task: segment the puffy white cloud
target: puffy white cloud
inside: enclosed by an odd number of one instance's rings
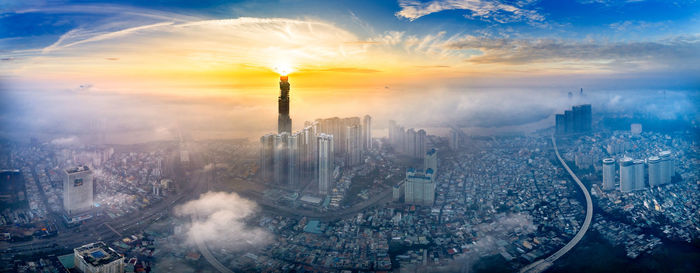
[[[194,246],[199,240],[209,246],[234,250],[240,250],[245,248],[265,245],[271,240],[272,236],[269,232],[261,228],[249,225],[246,221],[258,211],[257,204],[234,193],[216,192],[208,192],[201,195],[199,199],[190,201],[175,208],[175,215],[192,218],[192,222],[184,227],[185,242]]]

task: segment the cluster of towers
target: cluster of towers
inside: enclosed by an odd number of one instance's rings
[[[278,124],[278,134],[266,134],[260,138],[261,145],[260,156],[260,172],[263,182],[297,188],[301,182],[314,181],[318,182],[318,194],[328,194],[332,188],[335,166],[337,161],[348,167],[357,165],[361,163],[363,152],[372,148],[371,133],[371,118],[368,114],[361,119],[359,117],[318,119],[313,122],[306,122],[302,130],[292,133],[291,119],[289,115],[289,94],[290,86],[287,76],[281,76],[280,81],[280,88]]]
[[[652,187],[671,183],[672,178],[675,174],[673,159],[670,151],[662,151],[656,156],[649,157],[645,160],[626,157],[619,159],[619,186],[621,192],[628,192],[645,189],[647,186]],[[616,164],[614,158],[607,158],[603,160],[603,190],[609,190],[614,189],[615,185]]]
[[[389,140],[395,152],[416,158],[424,159],[427,149],[426,143],[427,141],[427,133],[422,129],[417,131],[413,128],[405,130],[403,126],[398,126],[396,122],[390,119],[389,124]]]
[[[590,132],[592,129],[592,109],[590,104],[579,105],[573,106],[571,110],[567,110],[562,114],[555,114],[555,131],[557,135],[569,134],[576,133],[581,133]]]

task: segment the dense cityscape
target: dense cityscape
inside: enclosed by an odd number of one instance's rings
[[[550,1],[471,0],[315,1],[311,0],[149,1],[58,0],[0,2],[0,149],[0,272],[40,273],[335,272],[460,272],[579,273],[616,272],[700,272],[700,58],[699,7],[695,1],[647,1],[572,0]]]

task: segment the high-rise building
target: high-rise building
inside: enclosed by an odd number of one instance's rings
[[[124,264],[124,257],[119,254],[114,250],[102,242],[98,242],[85,245],[74,249],[74,264],[77,269],[84,273],[122,273],[125,271]]]
[[[671,156],[671,152],[669,151],[662,151],[659,153],[660,163],[660,180],[661,184],[667,184],[671,182],[672,178],[675,173],[673,166],[674,165],[673,160]]]
[[[417,140],[417,133],[413,128],[406,130],[406,141],[404,142],[405,148],[404,150],[407,155],[415,157],[415,156],[417,152],[417,144],[416,146]]]
[[[71,215],[88,211],[93,207],[93,177],[92,172],[86,165],[64,170],[63,195],[63,202],[64,210],[67,214]]]
[[[619,160],[620,167],[620,192],[629,192],[633,190],[636,182],[635,179],[635,172],[634,163],[631,158],[626,157]]]
[[[415,151],[413,156],[417,158],[422,159],[425,157],[427,149],[426,144],[427,146],[427,135],[425,130],[421,129],[416,133],[415,145],[414,143],[415,147],[414,149]]]
[[[645,167],[644,160],[636,159],[634,160],[633,160],[635,172],[635,179],[634,190],[641,190],[645,189]]]
[[[424,166],[425,170],[432,169],[436,175],[438,171],[438,169],[437,150],[433,148],[426,153],[424,160]]]
[[[588,132],[592,131],[592,109],[590,104],[584,104],[580,105],[573,106],[571,110],[565,110],[563,115],[559,114],[555,115],[555,134],[564,134]]]
[[[275,147],[273,151],[274,162],[273,165],[273,179],[275,184],[279,185],[283,185],[287,184],[288,174],[288,164],[289,166],[288,157],[288,151],[287,147],[288,143],[289,133],[283,132],[274,136],[274,145]]]
[[[366,114],[363,118],[362,128],[363,150],[368,150],[372,149],[372,130],[371,126],[372,122],[371,120],[371,116],[367,115]]]
[[[452,128],[450,131],[449,135],[448,142],[449,147],[453,150],[457,150],[459,148],[461,144],[462,136],[461,131],[458,129]]]
[[[555,133],[558,135],[565,134],[566,132],[566,116],[563,114],[556,114],[555,117]]]
[[[280,88],[280,95],[278,99],[278,133],[286,132],[291,134],[292,122],[290,115],[290,96],[289,98],[290,85],[288,81],[288,76],[281,76],[279,84]]]
[[[346,127],[346,135],[345,143],[346,157],[345,164],[348,166],[354,166],[360,164],[361,158],[361,146],[362,136],[361,127],[358,125],[353,125]]]
[[[566,110],[564,113],[566,122],[565,127],[566,134],[567,133],[574,133],[574,114],[572,110]]]
[[[647,159],[648,169],[649,182],[649,186],[652,187],[658,186],[662,184],[661,179],[661,159],[657,156],[652,156]]]
[[[434,172],[431,168],[425,171],[417,171],[413,168],[409,168],[406,173],[406,179],[404,183],[404,202],[408,204],[414,204],[419,205],[432,206],[434,202],[435,190]]]
[[[615,180],[615,160],[612,158],[606,158],[602,160],[603,164],[603,190],[611,190],[614,188]]]
[[[299,174],[300,170],[299,157],[299,133],[297,133],[289,136],[288,135],[286,147],[287,155],[286,157],[287,163],[286,173],[287,172],[286,184],[294,188],[299,185]]]
[[[260,172],[263,183],[269,183],[273,181],[274,175],[274,151],[276,147],[275,144],[275,135],[271,134],[267,134],[260,138],[261,145],[260,150]]]
[[[325,195],[329,193],[329,192],[332,187],[332,175],[334,168],[334,136],[322,133],[317,136],[318,145],[317,143],[318,151],[317,162],[317,174],[318,190],[319,194]]]

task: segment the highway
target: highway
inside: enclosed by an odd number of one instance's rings
[[[584,222],[577,234],[562,248],[550,256],[542,260],[539,260],[525,267],[520,270],[521,273],[537,273],[542,272],[549,268],[555,261],[564,255],[579,243],[589,228],[592,218],[593,213],[592,200],[590,194],[584,185],[562,158],[558,150],[555,137],[552,135],[552,141],[555,153],[558,159],[562,165],[577,184],[585,196],[586,202],[586,214]]]

